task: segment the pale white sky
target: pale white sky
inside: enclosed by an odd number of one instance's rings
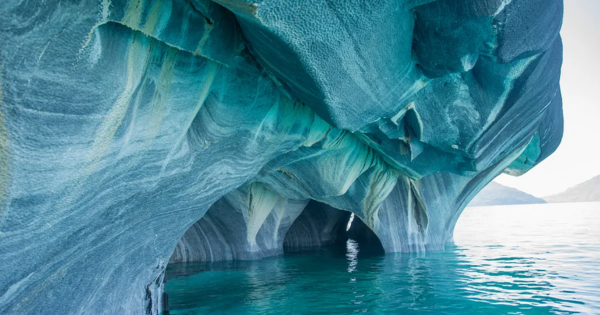
[[[563,24],[561,32],[564,48],[564,59],[562,68],[561,83],[565,129],[561,145],[551,156],[524,175],[519,177],[512,177],[504,174],[494,180],[504,185],[513,187],[539,197],[557,193],[600,174],[600,0],[565,0],[565,11]]]

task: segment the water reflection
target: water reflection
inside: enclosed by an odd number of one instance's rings
[[[348,272],[351,273],[355,271],[358,263],[358,259],[359,247],[357,242],[351,239],[348,239],[346,243],[346,248],[347,250],[346,257],[348,261]]]
[[[447,247],[445,252],[377,255],[367,252],[357,241],[349,240],[344,247],[325,248],[315,252],[294,254],[255,261],[203,264],[169,265],[167,288],[170,298],[171,314],[343,314],[358,313],[383,314],[600,314],[600,258],[598,253],[600,239],[594,229],[589,229],[587,234],[581,235],[583,229],[565,220],[532,218],[547,223],[540,229],[549,229],[549,221],[560,223],[552,235],[543,237],[536,223],[513,222],[520,228],[515,230],[507,223],[498,228],[502,233],[493,232],[496,227],[487,226],[488,233],[480,234],[481,225],[487,223],[482,219],[495,215],[488,212],[465,216],[468,222],[476,227],[456,234],[456,245]],[[600,223],[600,211],[588,211],[571,209],[570,213],[589,218],[576,223],[592,225]],[[544,216],[561,215],[546,210]],[[505,213],[512,214],[506,209],[497,209]],[[571,229],[565,228],[564,224],[572,224]]]

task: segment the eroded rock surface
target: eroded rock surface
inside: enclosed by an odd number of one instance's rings
[[[502,171],[520,176],[556,150],[562,135],[562,105],[559,86],[562,46],[558,32],[562,21],[562,0],[433,1],[429,0],[337,1],[132,0],[34,1],[5,0],[0,6],[0,314],[156,314],[161,311],[161,285],[164,268],[171,261],[253,259],[281,253],[283,246],[321,245],[336,240],[351,211],[377,236],[386,252],[440,249],[451,239],[456,220],[473,196]]]

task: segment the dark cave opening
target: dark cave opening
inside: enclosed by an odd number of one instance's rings
[[[275,276],[291,272],[296,268],[297,272],[310,274],[324,265],[332,271],[341,270],[351,273],[357,270],[359,262],[364,259],[380,259],[385,253],[379,238],[359,217],[350,212],[334,208],[326,204],[312,200],[307,203],[290,200],[271,211],[271,215],[265,220],[258,235],[260,251],[254,252],[248,251],[247,236],[244,215],[233,202],[234,198],[223,198],[214,204],[208,212],[189,229],[179,242],[165,271],[164,278],[164,290],[161,296],[163,314],[169,314],[170,297],[176,310],[189,302],[186,297],[196,302],[196,293],[204,289],[206,285],[200,285],[194,280],[197,275],[217,271],[223,274],[235,269],[238,274],[252,273],[264,266],[268,266],[267,272]],[[263,247],[276,231],[281,236],[273,247]],[[226,286],[227,281],[211,283],[215,286]],[[296,214],[288,216],[283,215],[282,208]],[[242,283],[247,278],[241,277],[237,283]],[[171,280],[175,281],[169,290]]]
[[[283,249],[285,254],[301,252],[307,252],[330,249],[346,251],[350,246],[357,249],[359,248],[362,254],[370,254],[377,255],[385,253],[382,244],[377,236],[359,217],[348,211],[340,210],[319,202],[311,200],[289,229],[285,237],[283,244]]]
[[[248,261],[289,253],[324,251],[345,252],[349,239],[359,247],[362,255],[368,253],[383,254],[384,250],[378,237],[359,217],[350,212],[334,208],[326,204],[312,200],[307,204],[306,200],[302,201],[288,200],[275,206],[261,224],[255,238],[257,243],[251,244],[248,237],[249,223],[248,214],[244,214],[246,203],[237,202],[239,196],[231,194],[214,203],[203,217],[190,227],[186,233],[182,236],[174,250],[169,263],[232,261]]]

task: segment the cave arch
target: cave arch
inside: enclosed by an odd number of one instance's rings
[[[180,239],[171,256],[169,264],[185,262],[201,262],[243,260],[253,260],[285,253],[309,250],[331,245],[344,246],[349,239],[359,242],[363,248],[376,253],[385,253],[377,235],[358,217],[347,211],[337,209],[315,200],[296,200],[280,198],[272,206],[252,240],[248,238],[252,223],[252,209],[251,186],[245,186],[226,195],[213,204],[203,217],[191,226]]]
[[[287,253],[291,252],[304,251],[330,245],[337,245],[344,246],[350,238],[351,239],[360,243],[362,247],[374,253],[384,253],[384,249],[377,235],[357,216],[350,212],[334,208],[326,204],[311,200],[289,229],[285,237],[283,244],[283,250]]]
[[[222,197],[209,208],[205,215],[189,227],[177,244],[170,258],[169,263],[205,261],[254,260],[283,253],[282,244],[288,229],[300,214],[307,204],[309,200],[297,200],[284,198],[266,189],[262,184],[253,183],[244,185]]]

